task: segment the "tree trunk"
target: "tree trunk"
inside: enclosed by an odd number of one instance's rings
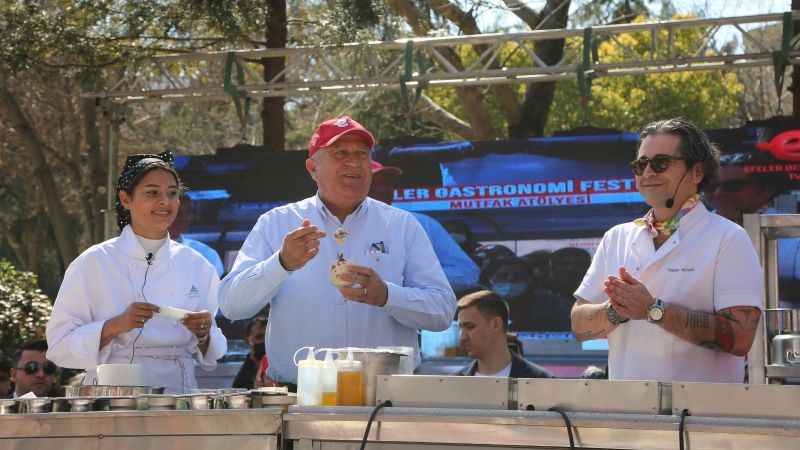
[[[45,158],[45,144],[36,133],[22,111],[14,95],[9,91],[4,78],[0,77],[0,112],[19,134],[24,145],[30,154],[34,169],[34,176],[42,191],[46,206],[46,211],[54,232],[61,262],[66,266],[77,256],[77,244],[74,233],[64,206],[61,202],[61,193]]]
[[[81,98],[81,105],[88,156],[87,161],[89,172],[89,180],[88,184],[90,191],[88,192],[90,208],[86,213],[89,228],[91,233],[90,242],[95,243],[102,241],[104,237],[104,217],[100,212],[106,208],[107,159],[107,155],[102,151],[100,134],[97,122],[97,106],[96,99],[88,98]],[[95,91],[96,84],[89,80],[83,80],[81,89],[85,92]]]
[[[264,146],[270,151],[285,151],[285,124],[284,97],[264,97],[261,114]],[[266,42],[267,48],[285,48],[287,43],[287,0],[267,0],[266,35]],[[282,56],[275,58],[264,58],[262,62],[264,69],[264,78],[268,83],[285,69],[285,60]],[[282,81],[286,78],[282,75],[277,81]]]
[[[509,137],[514,138],[522,138],[543,135],[556,89],[556,82],[528,83],[521,111],[520,121],[516,127],[509,126]],[[570,0],[555,0],[549,2],[539,15],[546,21],[537,28],[541,29],[554,29],[565,28],[567,23]],[[563,57],[564,39],[538,42],[535,47],[536,54],[548,65],[553,65]]]

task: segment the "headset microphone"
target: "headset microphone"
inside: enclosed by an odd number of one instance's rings
[[[677,185],[672,197],[666,200],[665,205],[666,208],[671,209],[674,205],[674,201],[680,186],[688,172],[689,172],[689,169],[687,169],[681,178],[678,184]]]

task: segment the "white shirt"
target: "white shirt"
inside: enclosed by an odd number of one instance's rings
[[[123,312],[131,303],[145,300],[156,305],[177,307],[193,311],[209,310],[214,317],[217,310],[217,294],[219,282],[214,268],[198,252],[169,239],[154,255],[148,272],[145,250],[128,225],[120,236],[90,247],[71,263],[64,276],[46,331],[48,345],[47,358],[62,367],[85,369],[88,373],[83,382],[90,385],[96,381],[95,367],[105,363],[126,363],[130,361],[132,344],[140,329],[134,329],[117,336],[103,348],[99,348],[101,332],[105,321]],[[173,320],[156,316],[145,324],[141,335],[136,342],[135,362],[144,365],[147,384],[151,386],[162,386],[172,393],[187,392],[196,386],[193,358],[205,370],[212,370],[227,350],[226,339],[213,321],[208,349],[205,356],[198,350],[196,337],[183,325]],[[146,271],[147,278],[142,291]]]
[[[261,216],[245,241],[230,272],[222,282],[220,292],[220,309],[231,320],[249,319],[268,303],[271,307],[266,344],[270,378],[283,382],[296,382],[296,369],[291,358],[297,349],[304,346],[325,347],[346,347],[404,346],[413,347],[418,355],[417,329],[438,330],[447,329],[455,314],[456,300],[426,235],[418,221],[409,213],[373,199],[368,198],[341,223],[324,205],[317,195],[304,200],[274,209]],[[373,268],[388,286],[388,302],[382,307],[346,301],[330,281],[330,268],[341,250],[351,263]],[[278,256],[285,234],[301,226],[305,217],[328,235],[320,241],[319,253],[302,268],[290,273],[283,269]],[[350,233],[342,248],[332,237],[339,226],[344,228]]]
[[[497,372],[493,374],[484,374],[476,370],[474,376],[491,377],[509,377],[511,369],[512,363],[509,363],[506,367]]]
[[[616,226],[606,233],[575,296],[593,303],[601,303],[607,300],[602,285],[609,275],[618,275],[618,267],[624,267],[644,284],[652,296],[689,309],[713,313],[735,306],[752,306],[761,308],[763,299],[763,273],[750,239],[741,227],[718,215],[709,213],[703,204],[699,204],[681,219],[678,230],[656,251],[651,235],[646,229],[631,222]],[[699,381],[707,382],[744,382],[744,358],[702,347],[684,340],[645,320],[633,320],[619,326],[609,334],[609,378],[615,380]]]

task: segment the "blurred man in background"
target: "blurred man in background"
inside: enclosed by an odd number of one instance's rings
[[[37,397],[56,396],[64,396],[57,393],[58,387],[55,382],[58,367],[46,358],[47,344],[46,340],[35,340],[23,344],[15,354],[13,360],[13,366],[10,370],[10,379],[15,385],[14,397],[19,397],[30,392],[34,393]]]

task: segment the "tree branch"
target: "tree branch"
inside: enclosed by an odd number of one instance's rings
[[[468,123],[449,112],[439,105],[426,95],[422,94],[420,100],[425,105],[417,107],[417,112],[425,119],[438,125],[445,130],[453,133],[465,139],[470,140],[479,139],[479,137]]]

